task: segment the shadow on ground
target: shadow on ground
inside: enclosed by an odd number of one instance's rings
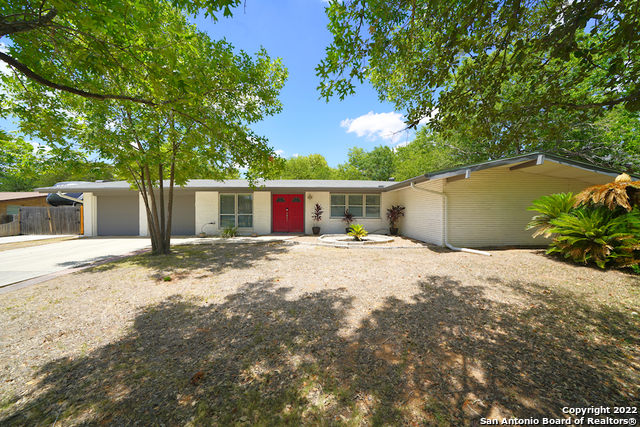
[[[132,264],[146,268],[152,272],[152,277],[161,278],[168,276],[180,277],[187,274],[191,274],[195,270],[201,270],[208,273],[219,273],[228,269],[245,269],[254,266],[256,262],[270,261],[273,257],[288,252],[287,247],[278,242],[269,242],[271,243],[210,245],[189,245],[173,246],[171,255],[154,255],[149,252],[136,256],[112,262],[83,271],[82,274],[88,274],[115,269],[125,264]]]
[[[64,358],[42,366],[37,375],[38,387],[20,402],[4,402],[0,425],[87,425],[273,425],[428,425],[451,426],[478,425],[481,416],[563,417],[562,407],[610,406],[638,406],[639,373],[640,321],[616,310],[594,310],[564,295],[555,295],[535,283],[503,283],[497,278],[489,280],[528,296],[525,308],[484,299],[482,290],[439,275],[424,279],[411,303],[389,297],[384,306],[370,313],[351,336],[341,331],[353,302],[347,290],[313,292],[292,300],[291,290],[268,280],[247,284],[218,305],[176,296],[146,308],[136,316],[132,329],[125,337],[74,359]]]

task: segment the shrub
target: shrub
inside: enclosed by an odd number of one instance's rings
[[[394,206],[394,205],[389,209],[387,209],[387,220],[388,218],[390,224],[390,228],[396,228],[397,223],[401,217],[404,217],[404,213],[405,207],[398,205]]]
[[[350,231],[348,234],[358,241],[362,241],[364,237],[366,237],[368,234],[363,225],[357,224],[352,226]]]
[[[534,238],[542,234],[548,238],[552,233],[548,230],[552,228],[550,221],[557,218],[562,215],[571,211],[575,202],[575,198],[572,193],[560,193],[541,197],[533,201],[533,205],[527,208],[527,210],[536,211],[541,214],[533,217],[531,221],[527,225],[525,229],[538,228],[533,235]]]
[[[640,244],[640,237],[637,233],[640,229],[633,227],[634,217],[636,221],[640,219],[637,210],[619,215],[603,206],[599,206],[595,208],[579,208],[551,220],[549,232],[559,234],[550,245],[547,253],[560,253],[576,262],[587,263],[591,260],[603,269],[608,262],[620,265],[629,265],[634,263],[634,251],[638,249]]]
[[[593,261],[601,268],[611,265],[623,267],[634,267],[640,263],[640,183],[631,181],[629,176],[623,174],[612,183],[589,187],[573,198],[570,193],[547,196],[536,199],[528,210],[536,210],[541,214],[533,217],[526,229],[537,228],[534,237],[543,233],[547,238],[552,234],[557,234],[546,253],[559,253],[576,262],[588,263]]]
[[[316,203],[311,214],[311,215],[312,220],[317,224],[320,220],[321,222],[323,212],[322,208],[320,204]]]
[[[229,238],[234,237],[237,235],[238,227],[230,226],[226,226],[228,227],[225,227],[221,234],[223,236],[221,237]]]
[[[347,223],[347,227],[350,227],[353,222],[355,221],[355,215],[348,211],[350,210],[346,209],[343,214],[343,216],[342,221]]]

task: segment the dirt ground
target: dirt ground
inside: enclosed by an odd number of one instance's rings
[[[202,425],[315,426],[423,425],[450,426],[480,425],[482,418],[563,419],[571,416],[562,409],[602,406],[640,408],[640,277],[618,271],[571,265],[540,250],[496,250],[488,257],[428,246],[418,249],[347,249],[272,243],[255,245],[179,246],[171,257],[136,256],[0,296],[0,425],[113,425],[198,426]],[[609,414],[613,418],[637,418],[637,414]]]

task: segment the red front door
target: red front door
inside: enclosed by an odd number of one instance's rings
[[[304,194],[275,194],[272,196],[273,216],[273,232],[293,232],[300,233],[304,232],[304,210],[303,206]]]

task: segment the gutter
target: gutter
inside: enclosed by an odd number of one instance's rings
[[[59,191],[58,190],[57,195],[64,199],[70,200],[75,202],[78,203],[83,204],[83,200],[78,199],[67,195]]]
[[[455,247],[450,244],[448,240],[448,195],[443,192],[439,192],[432,190],[415,187],[414,182],[411,182],[410,185],[413,190],[420,191],[439,196],[442,196],[444,200],[444,238],[445,246],[450,249],[454,251],[459,251],[472,253],[482,255],[488,256],[492,256],[490,253],[483,251],[465,248],[461,248]]]

